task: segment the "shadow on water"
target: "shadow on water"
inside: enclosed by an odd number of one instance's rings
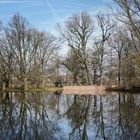
[[[62,91],[55,91],[54,94],[57,95],[61,95],[62,93]]]
[[[54,94],[38,93],[11,93],[7,92],[7,93],[0,94],[0,139],[8,140],[23,139],[28,139],[35,140],[33,139],[42,140],[91,140],[114,140],[119,139],[126,140],[136,140],[140,139],[140,95],[136,94],[116,93],[115,94],[111,93],[103,96],[99,95],[64,95],[59,92],[55,92]]]

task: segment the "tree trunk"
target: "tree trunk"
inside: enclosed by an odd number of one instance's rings
[[[121,56],[119,54],[119,60],[118,73],[118,86],[120,86],[121,80],[121,73],[120,75],[121,71]]]
[[[74,74],[73,80],[73,84],[79,85],[78,84],[78,79],[76,74]]]
[[[96,84],[97,74],[97,72],[95,68],[94,70],[94,75],[93,80],[93,84]]]
[[[5,87],[8,88],[10,83],[9,81],[10,81],[8,78],[5,82]]]
[[[43,74],[42,74],[40,83],[40,87],[44,88],[46,85],[45,75]],[[42,70],[43,72],[43,69]]]
[[[102,67],[101,65],[100,72],[100,86],[104,85],[103,84],[103,72]]]
[[[102,87],[103,83],[103,63],[104,51],[102,50],[101,58],[100,63],[100,84]],[[102,44],[102,46],[103,46],[103,45]]]
[[[86,79],[87,79],[86,82],[87,83],[90,85],[91,85],[91,82],[89,72],[87,65],[85,64],[86,76],[87,76]]]
[[[6,87],[5,84],[6,86],[5,82],[2,82],[2,90],[5,90],[6,88]]]
[[[24,91],[28,90],[28,84],[26,76],[24,79]]]

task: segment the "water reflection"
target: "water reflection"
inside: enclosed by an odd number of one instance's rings
[[[132,94],[120,93],[116,94],[110,93],[107,95],[102,96],[100,95],[85,95],[64,95],[58,92],[54,94],[38,93],[7,93],[0,94],[0,139],[4,140],[27,139],[31,140],[35,139],[40,140],[103,140],[116,140],[120,139],[125,140],[136,140],[140,139],[140,105],[139,98],[140,100],[140,95],[136,94]]]

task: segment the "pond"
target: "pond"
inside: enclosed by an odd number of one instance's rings
[[[0,95],[0,139],[3,140],[41,140],[104,140],[136,140],[140,139],[140,94],[116,93],[109,93],[106,95],[68,95],[56,93],[24,93],[4,93]]]

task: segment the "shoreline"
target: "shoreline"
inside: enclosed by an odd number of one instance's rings
[[[108,87],[104,90],[108,91],[112,91],[113,93],[113,91],[120,92],[126,92],[133,93],[140,92],[140,87],[130,87],[132,88],[124,87]]]
[[[19,88],[8,88],[4,90],[0,90],[0,92],[58,92],[56,91],[61,92],[65,94],[92,94],[94,95],[95,93],[100,95],[101,93],[104,94],[106,93],[104,92],[121,92],[136,93],[140,92],[140,87],[127,88],[123,87],[119,87],[115,86],[111,87],[107,86],[102,86],[90,85],[92,86],[86,85],[88,86],[70,86],[56,87],[50,86],[42,88],[38,88],[34,87],[35,88],[30,88],[27,90],[23,90]]]
[[[8,88],[4,90],[0,89],[0,92],[3,92],[1,93],[6,92],[50,92],[63,91],[63,88],[61,87],[55,87],[49,86],[51,87],[47,86],[49,87],[39,88],[35,88],[37,87],[31,88],[27,89],[29,90],[25,90],[18,88]]]
[[[140,92],[140,87],[135,87],[131,88],[121,87],[116,86],[112,87],[106,86],[100,86],[92,85],[90,86],[64,86],[63,88],[63,92],[65,93],[69,93],[71,92],[81,94],[82,92],[82,94],[86,93],[84,94],[88,93],[92,93],[95,94],[93,93],[106,92],[116,92],[114,91],[119,92],[126,92],[133,93]]]

